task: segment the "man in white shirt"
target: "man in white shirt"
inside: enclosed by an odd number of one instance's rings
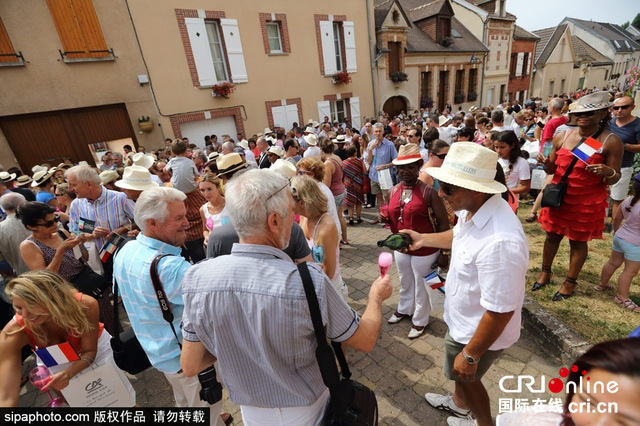
[[[443,370],[446,377],[455,381],[455,393],[449,396],[428,393],[424,396],[432,406],[465,418],[448,418],[448,425],[492,425],[490,400],[481,378],[504,350],[514,344],[520,337],[521,313],[525,290],[525,275],[528,265],[528,243],[519,220],[501,195],[507,188],[495,180],[497,153],[472,142],[458,142],[453,144],[440,168],[431,167],[426,169],[427,173],[440,182],[440,193],[458,213],[460,219],[454,229],[441,233],[419,234],[410,230],[400,231],[410,234],[413,240],[410,250],[428,247],[451,249],[451,263],[447,278],[447,296],[445,303],[444,319],[449,328],[445,341],[445,358]],[[477,423],[468,417],[472,412]]]
[[[491,121],[493,125],[492,130],[497,131],[501,131],[508,130],[504,128],[504,112],[501,110],[497,110],[497,109],[492,112],[491,117]]]

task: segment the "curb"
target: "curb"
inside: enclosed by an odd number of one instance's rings
[[[570,329],[567,325],[553,315],[531,297],[527,294],[525,294],[522,313],[523,319],[523,325],[528,332],[552,354],[556,356],[562,360],[563,365],[569,365],[572,363],[588,349],[592,346],[583,336]]]

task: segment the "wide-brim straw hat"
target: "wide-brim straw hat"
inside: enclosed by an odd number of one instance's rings
[[[115,170],[110,169],[102,172],[99,175],[101,182],[102,185],[104,185],[120,178],[120,177],[119,173]]]
[[[242,160],[239,154],[235,153],[230,153],[218,157],[216,160],[216,163],[218,171],[218,178],[228,173],[233,172],[246,167],[246,164]]]
[[[273,154],[274,154],[282,158],[284,155],[285,154],[284,149],[276,145],[274,145],[269,148],[267,152]]]
[[[265,136],[266,135],[274,132],[269,128],[267,128],[269,127],[265,128],[263,132]]]
[[[41,185],[46,182],[46,181],[52,177],[55,171],[55,168],[52,169],[43,171],[39,171],[33,175],[33,181],[31,184],[32,187],[37,187]]]
[[[397,158],[391,162],[395,165],[404,165],[408,164],[422,160],[418,145],[410,143],[411,144],[404,145],[400,147]]]
[[[332,139],[332,142],[335,143],[346,143],[346,139],[344,135],[339,135],[334,139]]]
[[[13,186],[22,187],[29,185],[32,181],[32,179],[30,176],[26,175],[20,175],[15,181]]]
[[[31,169],[34,174],[40,171],[46,171],[47,169],[47,167],[39,165],[35,165],[37,166],[33,166],[32,169]]]
[[[315,134],[311,134],[303,137],[309,146],[316,146],[318,143],[317,137]]]
[[[314,134],[315,132],[313,128],[311,127],[306,127],[303,133],[305,133]]]
[[[61,163],[56,166],[57,171],[58,170],[66,170],[72,167],[71,165],[65,163]]]
[[[14,173],[10,173],[3,171],[1,172],[0,173],[0,181],[5,182],[3,183],[9,182],[15,180],[17,175]]]
[[[491,194],[502,193],[507,190],[506,186],[496,181],[495,182],[496,168],[498,157],[497,153],[473,142],[457,142],[452,144],[445,159],[440,167],[428,167],[425,171],[433,178],[446,183],[478,192]]]
[[[439,127],[443,126],[446,123],[451,120],[451,119],[443,115],[442,114],[439,118]]]
[[[149,169],[153,166],[154,162],[153,158],[150,156],[143,153],[137,153],[132,156],[133,164],[134,165]]]
[[[469,112],[474,112],[479,108],[476,106],[472,106],[469,108]]]
[[[313,127],[319,127],[320,125],[320,123],[316,121],[313,121]]]
[[[245,150],[247,150],[249,149],[249,145],[248,141],[243,139],[239,142],[238,143],[239,146]]]
[[[217,159],[220,155],[217,151],[213,151],[215,152],[211,152],[208,156],[208,161],[213,161]]]
[[[570,107],[571,113],[577,113],[581,112],[594,111],[603,109],[608,108],[612,105],[609,100],[610,96],[609,92],[604,91],[593,93],[580,97],[574,104],[573,108]]]
[[[277,159],[270,167],[269,169],[278,172],[288,178],[292,178],[297,175],[297,170],[295,166],[289,161],[282,159]]]
[[[141,191],[158,187],[159,185],[151,180],[151,175],[148,169],[135,165],[124,168],[123,179],[115,182],[115,185],[120,188],[125,189]]]

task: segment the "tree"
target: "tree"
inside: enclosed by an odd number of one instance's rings
[[[629,21],[627,21],[621,25],[622,28],[626,30],[629,26],[630,25]]]
[[[640,13],[638,13],[635,17],[631,23],[631,25],[632,25],[637,28],[640,28]]]

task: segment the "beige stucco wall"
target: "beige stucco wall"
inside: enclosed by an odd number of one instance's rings
[[[545,66],[538,69],[534,76],[534,81],[532,85],[532,95],[545,99],[549,96],[556,94],[560,95],[563,92],[568,93],[575,90],[577,86],[580,70],[573,68],[575,62],[575,58],[573,52],[573,47],[570,36],[570,31],[567,29],[558,42],[551,54]],[[550,93],[550,83],[553,82],[553,93]],[[561,87],[563,78],[565,81],[564,88]]]
[[[479,40],[484,41],[484,28],[483,19],[477,14],[473,11],[466,7],[464,7],[454,1],[450,1],[455,14],[456,19],[463,23],[468,30]]]
[[[170,128],[170,115],[241,106],[246,113],[244,125],[246,135],[261,132],[268,123],[265,101],[271,101],[301,97],[303,120],[318,119],[317,101],[323,101],[325,95],[349,92],[360,99],[360,117],[373,114],[373,95],[368,38],[366,6],[364,1],[350,1],[332,0],[321,2],[293,2],[285,0],[274,0],[267,2],[214,2],[203,0],[157,2],[152,0],[137,0],[129,3],[140,41],[154,87],[157,102],[163,117],[161,122],[167,133]],[[210,89],[194,88],[175,12],[175,8],[224,11],[227,19],[237,19],[248,78],[248,83],[239,83],[229,99],[213,98]],[[346,15],[346,20],[354,22],[356,45],[357,72],[352,74],[352,82],[347,85],[337,86],[321,74],[315,27],[314,14]],[[286,13],[291,50],[291,54],[272,56],[265,53],[259,17],[259,13]]]
[[[62,47],[46,2],[39,0],[25,0],[18,2],[0,2],[0,15],[16,51],[21,51],[28,63],[21,67],[0,67],[0,116],[76,108],[117,103],[125,103],[135,129],[137,129],[137,117],[144,114],[155,117],[155,111],[148,86],[139,86],[136,75],[146,73],[136,42],[124,2],[114,2],[107,0],[92,0],[108,47],[113,48],[117,59],[107,62],[63,63],[58,52]],[[17,164],[5,137],[0,133],[0,162],[5,168]],[[156,130],[148,134],[137,134],[138,142],[148,148],[162,144],[162,135]]]

